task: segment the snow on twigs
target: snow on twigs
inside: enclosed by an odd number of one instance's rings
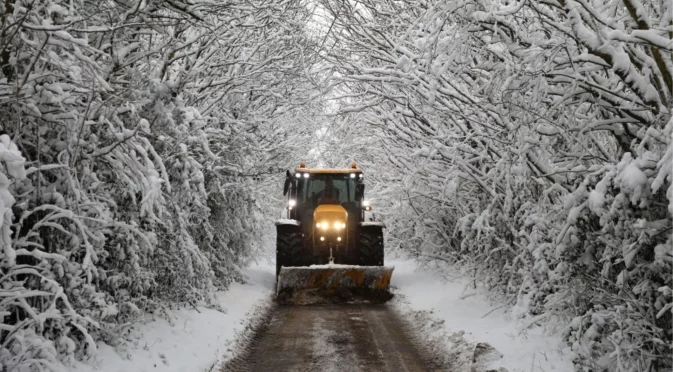
[[[67,3],[60,0],[14,0],[0,8],[0,180],[1,244],[0,361],[14,370],[54,369],[95,352],[94,341],[118,346],[128,342],[124,332],[146,313],[160,314],[176,304],[214,304],[214,293],[240,278],[240,270],[264,244],[272,246],[273,219],[281,217],[279,189],[283,170],[299,162],[340,166],[354,160],[366,171],[367,197],[376,206],[371,213],[385,224],[387,254],[405,254],[431,261],[460,263],[477,281],[537,321],[560,318],[578,369],[630,371],[672,369],[673,207],[673,121],[671,117],[673,82],[670,1],[612,0],[503,1],[463,0],[255,1],[231,6],[209,1],[195,2]],[[315,17],[332,20],[323,31]]]
[[[73,361],[97,355],[97,346],[122,348],[135,340],[129,330],[148,314],[160,316],[179,306],[219,308],[215,292],[243,279],[239,270],[257,256],[273,230],[272,215],[281,168],[306,148],[305,141],[294,138],[313,131],[312,125],[289,129],[286,122],[307,124],[321,107],[300,107],[294,103],[311,99],[304,67],[314,62],[308,49],[315,45],[298,25],[311,14],[293,1],[252,1],[249,6],[230,8],[214,2],[134,2],[127,4],[71,3],[58,0],[15,0],[0,9],[0,204],[0,315],[0,370],[21,371],[67,370]]]
[[[672,115],[673,69],[669,1],[518,1],[496,2],[486,0],[406,2],[363,0],[349,12],[332,11],[341,20],[333,26],[334,44],[350,51],[347,56],[335,53],[329,56],[339,75],[341,99],[338,103],[344,123],[359,122],[360,126],[344,125],[339,138],[361,154],[360,164],[376,164],[368,176],[386,227],[386,244],[391,253],[465,266],[476,282],[501,295],[538,322],[554,318],[566,325],[563,335],[573,353],[576,369],[600,371],[645,371],[673,369],[672,295],[665,289],[673,287],[673,122]]]

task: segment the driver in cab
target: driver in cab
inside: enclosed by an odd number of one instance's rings
[[[314,205],[323,204],[340,204],[340,191],[334,187],[332,179],[328,178],[325,181],[325,185],[324,189],[313,197]]]

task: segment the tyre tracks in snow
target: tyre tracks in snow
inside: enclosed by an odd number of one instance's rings
[[[412,330],[389,305],[359,304],[330,304],[328,305],[296,306],[278,306],[272,309],[266,322],[257,330],[248,347],[241,351],[238,356],[223,365],[221,371],[239,372],[244,371],[291,371],[295,372],[314,371],[436,371],[445,370],[417,339],[411,336]]]

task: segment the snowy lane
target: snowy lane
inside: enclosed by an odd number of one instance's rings
[[[456,277],[448,281],[434,275],[428,268],[419,269],[413,261],[389,261],[395,268],[391,285],[396,298],[383,305],[352,304],[309,306],[275,306],[269,309],[267,317],[245,348],[236,353],[236,357],[221,367],[220,371],[429,371],[475,372],[496,371],[519,372],[546,371],[573,371],[571,356],[557,334],[539,325],[517,307],[511,309],[491,297],[489,292],[472,288],[468,279],[455,272]]]
[[[300,306],[281,306],[273,310],[271,319],[245,353],[223,367],[222,371],[400,371],[423,371],[442,370],[434,364],[434,360],[409,337],[405,324],[388,305],[371,305],[349,304],[343,305]]]
[[[227,313],[202,307],[169,311],[170,321],[159,317],[155,320],[136,324],[133,328],[134,339],[122,350],[100,343],[98,355],[87,362],[79,363],[73,369],[78,372],[164,371],[169,372],[244,371],[456,371],[489,371],[504,367],[510,372],[553,371],[572,371],[571,356],[559,351],[562,346],[557,336],[545,334],[540,326],[530,326],[530,321],[517,315],[517,311],[505,311],[498,302],[489,301],[486,292],[472,291],[463,277],[448,282],[438,278],[426,269],[419,269],[412,261],[390,261],[395,267],[392,284],[396,298],[383,305],[356,304],[311,306],[279,306],[273,304],[274,265],[264,264],[243,269],[247,284],[233,283],[228,291],[218,293],[218,300]]]

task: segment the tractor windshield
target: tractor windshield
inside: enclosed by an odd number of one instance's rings
[[[355,187],[357,183],[356,179],[349,174],[320,174],[312,173],[309,178],[302,178],[299,189],[300,198],[301,202],[314,206],[322,204],[340,204],[350,202],[355,202]]]

